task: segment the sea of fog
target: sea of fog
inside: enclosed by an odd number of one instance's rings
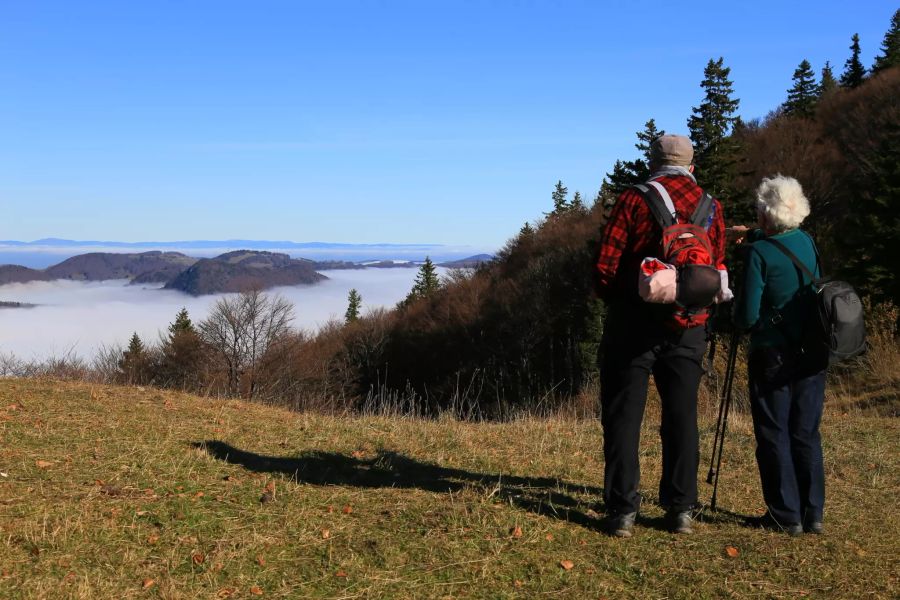
[[[222,295],[194,297],[178,292],[143,286],[134,286],[118,280],[101,282],[55,281],[0,285],[0,301],[36,304],[34,308],[0,308],[0,353],[11,354],[23,359],[43,359],[71,354],[86,358],[91,358],[99,347],[114,344],[125,345],[134,331],[146,340],[157,340],[181,308],[185,306],[194,322],[205,318],[211,307]],[[418,270],[413,268],[321,271],[330,279],[314,285],[275,288],[267,292],[280,294],[292,302],[295,308],[294,327],[312,331],[331,319],[343,319],[349,290],[355,287],[363,298],[363,313],[374,308],[391,307],[404,298],[411,288]]]

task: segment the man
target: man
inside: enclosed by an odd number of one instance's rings
[[[673,304],[650,304],[641,298],[638,288],[639,272],[643,259],[660,255],[662,228],[652,214],[646,199],[633,187],[620,194],[604,228],[598,262],[598,292],[608,308],[601,345],[600,374],[601,423],[603,427],[605,467],[604,496],[611,534],[630,538],[640,502],[638,449],[641,426],[651,372],[661,399],[662,476],[659,486],[659,502],[667,508],[667,526],[675,533],[692,533],[692,510],[697,502],[697,475],[699,456],[697,421],[697,394],[703,370],[701,362],[706,348],[706,327],[702,324],[686,327],[677,325],[672,319],[675,309]],[[693,176],[693,148],[687,136],[665,135],[651,143],[650,182],[661,185],[670,197],[680,224],[690,220],[704,193]],[[724,260],[725,243],[724,222],[720,203],[714,199],[704,223],[716,266]]]

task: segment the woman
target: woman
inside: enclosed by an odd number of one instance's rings
[[[766,516],[750,521],[754,525],[780,529],[793,536],[804,532],[823,533],[824,471],[819,425],[824,403],[825,365],[821,358],[810,356],[802,350],[806,317],[814,310],[809,281],[778,245],[783,245],[816,275],[820,276],[815,242],[798,227],[809,214],[809,205],[800,185],[794,178],[779,176],[763,180],[757,191],[758,230],[748,234],[743,291],[735,309],[736,326],[751,330],[748,372],[752,414],[757,445],[756,454],[767,511]]]

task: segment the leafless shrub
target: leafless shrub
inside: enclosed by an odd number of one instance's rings
[[[253,290],[223,298],[216,302],[208,318],[199,324],[200,334],[224,369],[226,382],[226,394],[238,395],[243,381],[247,398],[252,398],[258,385],[258,371],[262,357],[278,342],[290,332],[290,325],[294,317],[293,305],[281,296],[265,294],[259,290]]]

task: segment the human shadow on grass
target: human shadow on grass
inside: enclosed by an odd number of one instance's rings
[[[572,496],[578,494],[591,496],[590,502],[601,502],[602,488],[574,484],[551,478],[536,478],[474,472],[422,462],[395,452],[381,452],[372,458],[358,458],[334,452],[312,451],[296,457],[280,457],[263,455],[238,449],[222,441],[209,440],[191,444],[196,448],[202,449],[215,458],[259,473],[281,473],[299,482],[315,485],[351,486],[361,488],[395,488],[416,489],[438,493],[458,492],[464,489],[474,489],[534,513],[595,529],[602,528],[597,513],[602,513],[602,506],[595,504],[593,511]]]

